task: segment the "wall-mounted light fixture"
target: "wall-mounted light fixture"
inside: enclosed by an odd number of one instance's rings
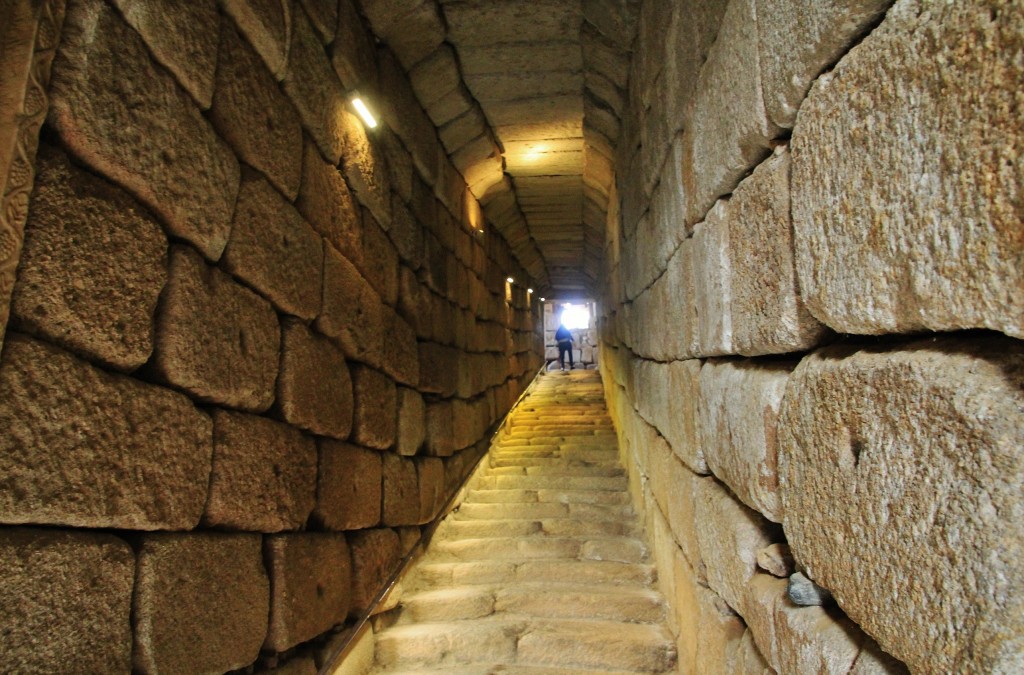
[[[531,294],[535,291],[531,288],[528,288],[527,291],[528,294]]]
[[[510,284],[514,283],[514,278],[510,276],[508,278],[507,276],[506,282]]]
[[[542,302],[545,302],[546,300],[546,298],[545,297],[541,297],[538,299]]]
[[[378,123],[375,117],[358,91],[354,91],[349,94],[349,101],[360,117],[368,128],[372,129],[377,127]]]

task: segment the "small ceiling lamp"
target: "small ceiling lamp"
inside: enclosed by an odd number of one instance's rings
[[[546,301],[546,299],[545,297],[541,297],[538,299],[542,302]]]
[[[377,127],[378,123],[374,116],[362,98],[358,91],[350,94],[349,99],[353,107],[368,128],[372,129]]]

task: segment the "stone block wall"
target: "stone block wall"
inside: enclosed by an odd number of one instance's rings
[[[672,615],[684,672],[875,673],[1019,672],[1024,666],[1024,562],[1024,454],[1024,245],[1021,240],[1024,130],[1019,110],[1024,2],[686,0],[674,3],[644,0],[631,69],[606,250],[608,257],[600,306],[601,366],[636,504],[642,511]]]
[[[486,430],[506,412],[543,362],[541,309],[518,286],[506,297],[504,277],[528,278],[504,240],[479,220],[479,208],[446,154],[393,55],[376,49],[352,2],[70,0],[58,3],[64,25],[46,44],[56,44],[32,192],[0,364],[0,634],[0,664],[16,672],[219,672],[295,664],[306,673],[330,636],[366,606],[487,447]],[[380,128],[367,131],[349,109],[345,92],[355,86],[384,113]]]

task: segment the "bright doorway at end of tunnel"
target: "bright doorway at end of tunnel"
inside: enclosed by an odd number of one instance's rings
[[[597,334],[593,318],[596,314],[595,302],[590,301],[549,300],[543,303],[544,318],[545,358],[547,370],[559,370],[559,350],[555,335],[561,324],[573,334],[572,359],[575,368],[596,369],[598,360]]]

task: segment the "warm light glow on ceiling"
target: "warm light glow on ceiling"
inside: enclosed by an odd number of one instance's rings
[[[367,127],[372,129],[377,127],[377,121],[367,106],[360,97],[354,96],[351,100],[352,105],[360,116]]]

